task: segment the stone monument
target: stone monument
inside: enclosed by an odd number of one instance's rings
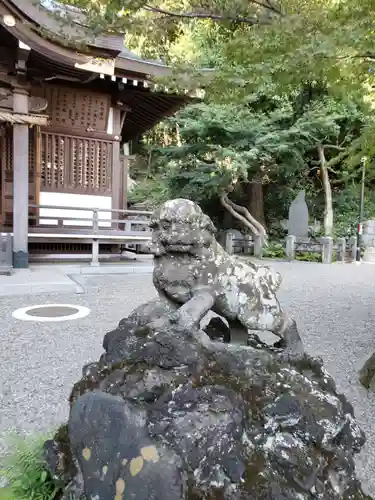
[[[308,208],[305,199],[305,191],[300,191],[295,199],[291,204],[289,208],[288,227],[288,235],[294,236],[298,239],[303,239],[308,238],[309,221],[309,217]]]
[[[62,489],[61,500],[248,500],[299,499],[350,500],[367,500],[355,475],[354,456],[364,444],[364,437],[354,418],[352,407],[345,397],[337,393],[334,382],[324,369],[321,362],[305,354],[294,325],[281,310],[275,296],[281,278],[269,269],[254,265],[240,266],[215,242],[213,223],[196,205],[186,200],[172,200],[158,209],[152,219],[155,259],[154,282],[160,297],[140,306],[103,338],[104,352],[99,360],[84,367],[82,378],[74,385],[70,398],[70,413],[68,423],[60,428],[53,439],[45,442],[45,456],[52,478]],[[233,344],[227,335],[240,325],[243,329],[253,325],[261,329],[272,328],[280,334],[283,348]],[[228,328],[219,319],[204,330],[199,326],[209,310],[215,310],[228,320]]]

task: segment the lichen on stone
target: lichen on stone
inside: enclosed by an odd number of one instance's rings
[[[72,483],[81,484],[81,489],[70,499],[77,500],[84,494],[89,498],[97,494],[103,500],[114,499],[115,483],[120,477],[126,486],[124,495],[135,500],[243,500],[254,497],[258,500],[283,499],[366,500],[355,474],[353,458],[363,445],[364,437],[354,418],[353,409],[344,396],[338,394],[333,381],[324,369],[321,360],[306,356],[288,359],[280,353],[216,342],[202,343],[197,332],[186,331],[184,325],[170,317],[158,318],[157,326],[149,324],[147,336],[137,334],[137,325],[126,319],[117,330],[106,336],[104,353],[96,364],[95,371],[91,365],[88,390],[82,390],[88,375],[77,386],[82,394],[73,398],[68,426],[71,453],[77,465],[76,476],[65,477],[69,493]],[[84,458],[81,451],[90,448],[90,461]],[[108,468],[105,476],[101,472],[104,464]]]
[[[137,308],[114,329],[106,334],[103,341],[104,352],[98,361],[86,365],[71,392],[69,420],[45,446],[47,465],[56,483],[64,487],[62,500],[80,500],[87,498],[105,500],[244,500],[370,500],[363,492],[355,473],[354,458],[364,444],[364,436],[355,419],[352,405],[336,389],[334,381],[326,371],[321,360],[307,355],[303,351],[295,323],[290,323],[280,307],[275,294],[280,284],[280,277],[264,266],[239,264],[217,244],[213,223],[194,203],[187,200],[171,200],[160,207],[153,215],[152,222],[155,256],[154,283],[161,297]],[[231,335],[239,326],[243,328],[273,329],[281,338],[281,344],[268,348],[254,335],[245,346],[231,343]],[[228,321],[217,319],[201,330],[201,320],[210,309]]]

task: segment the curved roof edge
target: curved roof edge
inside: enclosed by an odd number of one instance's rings
[[[79,23],[68,26],[64,25],[64,34],[62,30],[62,25],[53,15],[51,9],[36,5],[33,0],[0,0],[0,22],[10,33],[37,52],[44,54],[50,58],[57,58],[61,62],[75,68],[77,64],[81,66],[91,62],[93,57],[100,57],[114,60],[113,73],[120,72],[129,72],[141,76],[153,78],[161,78],[171,75],[173,68],[161,61],[145,60],[125,47],[123,35],[102,35],[89,42],[87,32],[84,25]],[[7,26],[3,20],[5,14],[13,15],[18,22],[13,26]],[[46,6],[60,5],[54,0],[43,0]],[[199,73],[212,75],[213,69],[202,68]],[[77,39],[81,41],[77,49]],[[74,45],[72,38],[76,40]]]

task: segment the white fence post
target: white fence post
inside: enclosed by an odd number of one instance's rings
[[[234,236],[232,233],[228,232],[226,234],[226,245],[225,243],[227,253],[229,254],[233,254],[233,242]]]
[[[352,236],[349,240],[349,244],[351,256],[351,260],[355,261],[356,260],[357,242],[357,238],[356,236]]]
[[[90,264],[92,266],[97,267],[100,265],[99,260],[99,242],[97,238],[96,238],[92,240],[92,260]]]
[[[322,263],[327,264],[331,264],[332,262],[332,255],[333,241],[331,237],[323,237],[322,240]]]
[[[346,250],[346,239],[344,238],[338,238],[337,241],[337,261],[340,262],[344,263],[345,262]]]
[[[98,211],[97,209],[93,209],[93,220],[92,224],[93,230],[95,233],[98,231],[99,227],[99,218]]]
[[[263,253],[262,238],[262,236],[260,235],[254,235],[254,257],[261,258]]]
[[[286,244],[285,251],[286,257],[290,260],[294,260],[295,258],[295,249],[296,237],[292,235],[288,235],[286,238]]]

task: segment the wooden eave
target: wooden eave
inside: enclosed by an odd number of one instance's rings
[[[80,40],[87,47],[98,51],[109,56],[114,57],[120,53],[122,49],[123,41],[121,36],[117,36],[105,35],[90,39],[84,26],[77,24],[67,24],[61,25],[55,17],[45,9],[35,4],[35,0],[2,0],[2,2],[9,11],[23,20],[23,22],[29,24],[35,30],[43,33],[43,39],[48,38],[52,41],[56,40],[61,44],[76,50],[76,39]]]
[[[0,22],[6,30],[27,45],[36,52],[50,61],[65,66],[67,70],[72,71],[76,64],[84,64],[90,61],[92,57],[114,59],[115,65],[114,75],[121,77],[132,78],[145,81],[150,79],[168,77],[172,72],[172,68],[159,61],[144,60],[124,48],[122,36],[103,35],[91,41],[84,38],[87,34],[82,26],[64,26],[64,34],[62,33],[60,24],[47,10],[40,8],[34,4],[34,0],[0,0]],[[5,26],[2,17],[8,13],[16,19],[16,23],[14,27]],[[74,37],[79,37],[82,41],[82,46],[75,46]],[[202,69],[202,74],[212,75],[212,69]]]
[[[75,63],[84,64],[92,57],[115,58],[115,68],[121,77],[126,73],[144,80],[150,77],[163,77],[171,74],[171,67],[156,61],[145,61],[122,53],[124,48],[123,44],[118,42],[121,37],[103,36],[87,43],[81,50],[75,46],[73,41],[69,42],[69,39],[80,38],[83,42],[85,35],[84,30],[77,27],[64,26],[64,31],[67,36],[62,34],[60,25],[50,13],[34,5],[33,0],[0,0],[0,22],[6,30],[34,50],[52,60],[74,68]],[[6,26],[3,21],[3,15],[12,15],[16,20],[16,25],[12,27]]]
[[[8,123],[12,125],[18,124],[27,125],[33,125],[46,126],[48,122],[48,116],[44,115],[30,113],[30,114],[15,113],[6,109],[0,109],[0,123],[3,122]]]
[[[25,16],[23,12],[9,0],[0,0],[0,23],[5,30],[19,40],[30,47],[34,51],[54,64],[59,65],[67,70],[74,71],[76,64],[83,65],[91,61],[93,57],[108,59],[113,59],[114,55],[120,52],[120,48],[116,48],[115,54],[113,50],[106,48],[93,47],[87,46],[81,51],[75,47],[73,48],[65,45],[61,33],[55,35],[54,41],[42,35],[41,27],[36,25],[34,21]],[[13,26],[8,26],[4,24],[4,15],[12,15],[17,23]],[[89,76],[88,72],[77,70],[78,74],[85,74]],[[27,5],[32,4],[31,0],[25,0]],[[22,4],[24,0],[17,0],[17,3]],[[51,17],[48,13],[44,12],[48,17]]]
[[[120,54],[116,59],[116,68],[120,73],[120,71],[133,73],[144,77],[153,78],[160,78],[165,77],[170,75],[172,71],[171,67],[155,61],[147,61]]]
[[[192,101],[192,98],[185,95],[166,94],[137,89],[125,89],[127,90],[119,94],[119,99],[131,110],[127,112],[122,131],[122,138],[124,142],[130,141],[137,135],[145,132],[150,129],[164,118],[171,115]]]
[[[43,37],[37,23],[43,23],[48,21],[36,16],[35,5],[31,5],[34,0],[0,0],[0,20],[1,30],[5,30],[11,37],[7,43],[17,48],[19,40],[31,48],[27,64],[27,74],[35,81],[43,82],[51,78],[56,78],[56,84],[64,85],[64,78],[71,81],[70,85],[85,86],[112,93],[128,107],[122,131],[122,140],[127,141],[148,130],[165,117],[172,114],[192,100],[188,96],[156,92],[142,86],[132,86],[138,82],[146,82],[153,78],[165,77],[171,74],[172,68],[156,61],[145,61],[123,48],[121,52],[117,51],[118,55],[114,58],[113,46],[109,42],[109,47],[102,48],[90,46],[86,48],[86,53],[79,53],[78,49],[61,45],[61,33],[53,40]],[[101,81],[99,73],[79,69],[74,65],[88,63],[94,57],[106,57],[115,60],[114,74]],[[16,21],[15,26],[7,26],[4,22],[3,15],[12,15]],[[37,10],[41,16],[48,16],[48,20],[51,24],[51,15],[46,11]],[[120,90],[117,83],[123,79],[129,80],[127,84]]]

